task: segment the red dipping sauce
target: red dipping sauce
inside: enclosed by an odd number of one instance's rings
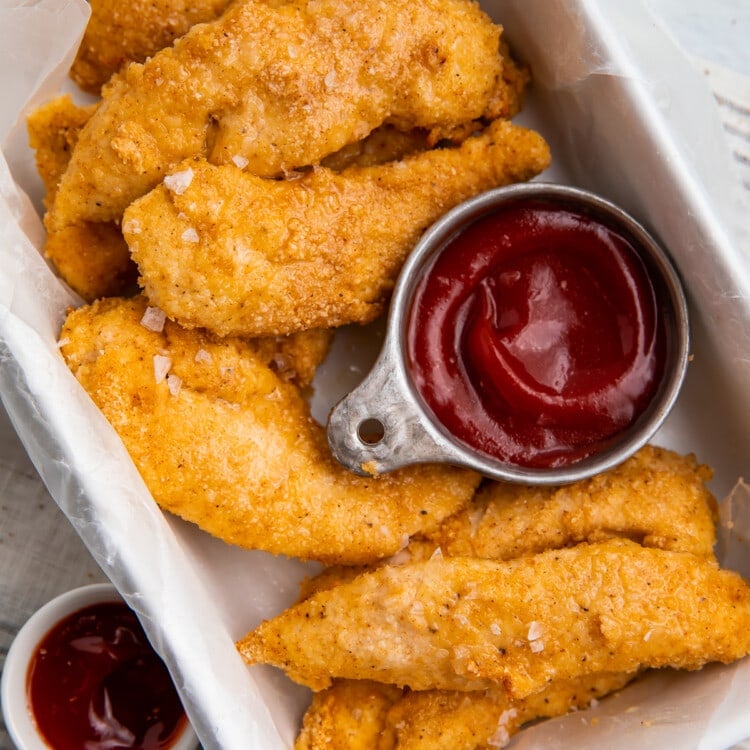
[[[53,627],[38,646],[29,668],[27,679],[28,700],[36,724],[49,745],[56,750],[112,750],[118,748],[157,750],[171,747],[185,726],[187,719],[166,667],[150,645],[134,613],[123,603],[114,602],[92,605],[72,614]]]
[[[407,325],[408,368],[418,392],[440,422],[455,437],[476,450],[501,461],[524,467],[552,468],[568,465],[602,450],[644,412],[656,392],[665,370],[666,334],[654,286],[633,241],[620,230],[576,208],[535,198],[505,204],[474,222],[452,239],[429,265],[414,294]]]

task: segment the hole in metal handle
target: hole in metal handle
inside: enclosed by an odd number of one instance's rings
[[[385,427],[382,421],[376,418],[371,417],[360,422],[357,428],[357,436],[362,443],[367,446],[373,446],[379,444],[385,436]]]

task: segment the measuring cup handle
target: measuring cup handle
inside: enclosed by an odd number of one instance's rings
[[[423,425],[427,418],[419,410],[401,372],[392,364],[392,357],[386,354],[361,384],[334,407],[328,419],[327,435],[330,448],[335,458],[346,468],[359,475],[366,476],[388,472],[409,464],[445,461],[445,452]]]

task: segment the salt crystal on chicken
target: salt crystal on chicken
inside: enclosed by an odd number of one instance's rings
[[[134,234],[139,234],[141,231],[141,226],[138,220],[131,218],[123,223],[122,228],[123,232]]]
[[[157,307],[148,306],[145,311],[140,321],[141,325],[149,330],[156,332],[160,332],[163,331],[166,318],[166,314]]]
[[[202,348],[199,348],[194,357],[195,362],[200,363],[207,363],[207,364],[212,362],[212,355],[206,350]]]
[[[166,377],[167,385],[171,395],[177,397],[179,393],[182,386],[182,380],[179,376],[170,373]]]
[[[487,741],[487,745],[494,748],[501,748],[506,746],[510,740],[510,734],[508,730],[508,723],[517,716],[517,711],[514,707],[502,712],[498,720],[498,724],[495,732]]]
[[[164,178],[164,184],[167,189],[178,195],[182,195],[189,187],[192,182],[194,175],[194,171],[190,168],[174,173]]]
[[[195,228],[189,227],[182,233],[181,237],[182,241],[186,242],[199,243],[199,236]]]
[[[542,624],[536,621],[531,621],[529,628],[527,638],[530,641],[534,641],[539,639],[543,634],[543,628]]]
[[[154,374],[155,382],[158,384],[164,381],[171,367],[172,361],[169,357],[161,355],[153,355],[153,362]]]
[[[248,159],[240,155],[235,155],[231,157],[233,162],[239,169],[244,169],[249,163]]]

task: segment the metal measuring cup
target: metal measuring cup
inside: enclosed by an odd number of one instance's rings
[[[634,218],[604,198],[577,188],[546,183],[526,183],[487,191],[455,207],[427,230],[410,255],[401,272],[391,302],[385,341],[376,363],[361,384],[333,408],[327,426],[328,441],[334,456],[343,466],[360,475],[375,475],[416,463],[446,463],[466,467],[494,479],[541,485],[565,484],[585,478],[618,465],[648,442],[664,421],[675,402],[686,373],[689,343],[689,325],[686,299],[677,274],[664,250]],[[417,390],[409,372],[406,349],[406,332],[414,292],[426,267],[458,233],[483,216],[506,203],[529,198],[580,208],[630,236],[661,296],[667,342],[665,370],[657,390],[648,407],[631,426],[615,436],[603,450],[571,464],[552,468],[531,468],[504,462],[478,451],[452,435],[434,415]]]

